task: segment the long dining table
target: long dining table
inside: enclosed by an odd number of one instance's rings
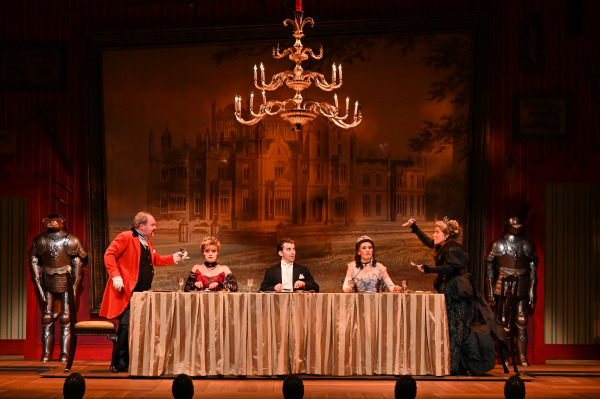
[[[328,376],[399,375],[405,374],[442,376],[450,374],[448,328],[444,295],[428,293],[288,293],[216,292],[196,293],[174,292],[143,292],[133,294],[130,304],[130,376],[153,376],[185,374],[192,376],[259,376],[284,375],[292,373]]]

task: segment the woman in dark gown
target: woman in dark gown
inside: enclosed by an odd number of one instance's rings
[[[476,312],[476,303],[472,285],[466,274],[469,261],[468,254],[461,242],[456,241],[460,231],[458,221],[445,219],[435,223],[435,230],[432,239],[419,229],[414,219],[410,219],[407,224],[425,246],[433,249],[433,257],[435,266],[419,265],[413,265],[418,267],[421,272],[438,274],[433,284],[436,290],[445,295],[449,330],[450,350],[450,369],[452,375],[466,374],[467,370],[462,360],[463,356],[462,352],[463,344],[468,334]]]
[[[225,289],[234,292],[238,290],[238,286],[235,278],[228,266],[217,263],[217,257],[220,251],[221,243],[215,237],[209,236],[204,238],[201,243],[201,248],[205,261],[203,264],[194,265],[186,282],[185,287],[185,292],[194,291],[219,291]]]

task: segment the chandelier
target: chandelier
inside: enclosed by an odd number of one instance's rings
[[[262,103],[256,113],[253,106],[254,98],[254,91],[250,96],[249,108],[250,120],[244,120],[242,116],[242,99],[239,95],[235,97],[235,115],[237,120],[244,125],[255,125],[267,115],[271,116],[278,115],[285,120],[298,126],[314,120],[320,113],[339,127],[347,129],[352,128],[360,124],[362,120],[362,116],[358,101],[355,102],[353,119],[347,121],[349,114],[349,98],[346,99],[346,109],[344,114],[340,115],[337,94],[334,95],[334,105],[328,103],[303,99],[301,92],[309,87],[314,82],[315,86],[327,92],[337,89],[342,86],[342,66],[333,64],[331,84],[327,82],[325,76],[319,72],[304,71],[300,63],[311,56],[318,61],[323,55],[322,45],[319,54],[315,54],[312,49],[304,47],[300,40],[304,36],[303,29],[306,24],[314,25],[314,20],[310,18],[303,18],[302,1],[296,0],[296,10],[294,14],[294,20],[288,19],[283,21],[283,26],[293,25],[294,31],[295,44],[281,53],[279,47],[273,49],[273,58],[279,59],[289,55],[289,59],[296,63],[293,71],[289,70],[273,75],[269,83],[265,83],[265,70],[262,62],[260,66],[261,82],[257,80],[258,68],[254,64],[254,84],[256,88],[262,91]],[[266,91],[274,91],[284,84],[296,92],[294,97],[283,101],[273,100],[267,101]]]

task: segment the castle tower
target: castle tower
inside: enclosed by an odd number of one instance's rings
[[[170,149],[171,147],[171,134],[168,127],[168,124],[167,124],[163,133],[161,137],[161,149]]]

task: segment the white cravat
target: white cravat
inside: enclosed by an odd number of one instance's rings
[[[294,282],[293,281],[293,262],[288,264],[282,260],[281,262],[282,274],[282,286],[284,290],[292,290]]]

